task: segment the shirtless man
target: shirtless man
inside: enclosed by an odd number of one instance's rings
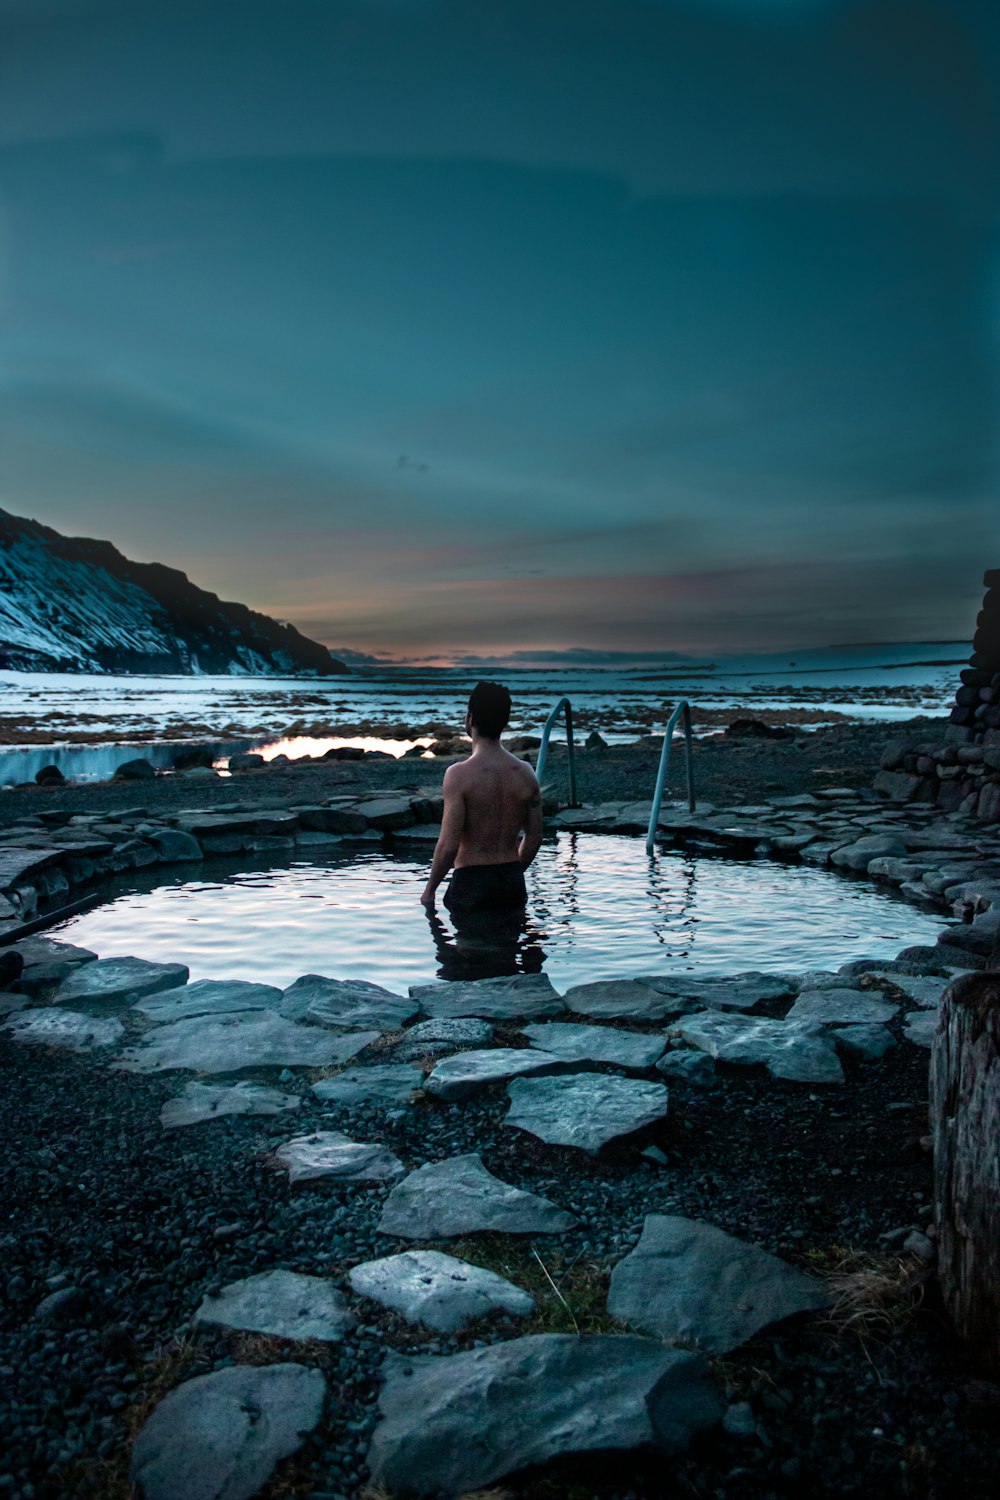
[[[448,768],[443,780],[444,808],[441,832],[434,853],[429,879],[420,899],[427,910],[433,909],[437,888],[453,865],[455,870],[444,899],[449,910],[459,912],[523,906],[526,899],[523,871],[530,865],[540,847],[542,836],[541,793],[531,766],[500,747],[500,735],[510,719],[511,703],[508,689],[494,682],[479,682],[470,696],[465,725],[474,745],[471,757]]]

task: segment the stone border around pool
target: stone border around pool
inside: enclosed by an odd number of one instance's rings
[[[440,796],[390,792],[379,795],[338,795],[323,802],[245,806],[235,802],[211,809],[191,809],[154,818],[143,807],[115,813],[74,814],[52,810],[22,821],[0,836],[0,943],[15,941],[23,924],[39,916],[56,915],[60,900],[115,874],[245,853],[313,854],[355,841],[389,840],[390,846],[431,845],[438,835],[442,804]],[[1000,835],[964,817],[920,805],[899,806],[872,801],[872,793],[836,788],[721,809],[703,802],[693,814],[677,806],[664,809],[658,822],[661,840],[707,852],[769,857],[862,876],[893,887],[906,899],[957,918],[961,925],[945,929],[938,939],[984,958],[1000,925]],[[610,802],[569,809],[547,798],[548,829],[634,836],[647,830],[650,802]]]

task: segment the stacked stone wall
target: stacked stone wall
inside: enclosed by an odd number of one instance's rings
[[[945,810],[992,822],[1000,822],[1000,568],[984,574],[986,592],[977,623],[969,665],[960,674],[961,681],[943,738],[933,742],[910,743],[896,740],[886,747],[875,783],[875,790],[892,799],[933,803]]]

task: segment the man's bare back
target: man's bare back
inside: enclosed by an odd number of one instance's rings
[[[436,889],[452,866],[457,870],[489,866],[516,866],[520,872],[529,866],[540,846],[542,833],[541,799],[538,781],[529,765],[502,748],[498,739],[481,734],[470,712],[468,726],[473,739],[473,752],[469,758],[450,767],[443,778],[444,808],[441,833],[434,854],[429,880],[421,898],[425,906],[433,906]]]

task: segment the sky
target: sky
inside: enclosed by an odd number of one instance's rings
[[[988,0],[138,0],[0,0],[0,507],[72,534],[108,538],[131,557],[181,566],[198,584],[279,617],[325,643],[388,656],[538,650],[734,653],[863,641],[969,639],[987,568],[1000,566],[998,391],[1000,384],[1000,15]]]

